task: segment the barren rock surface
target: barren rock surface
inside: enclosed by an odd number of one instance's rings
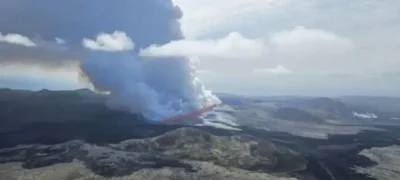
[[[292,151],[265,140],[258,139],[252,136],[241,136],[243,135],[221,137],[212,135],[204,131],[194,128],[180,128],[152,138],[126,140],[116,144],[94,145],[79,140],[53,145],[25,145],[0,150],[0,163],[4,163],[0,172],[3,177],[21,179],[33,177],[38,179],[61,178],[90,179],[113,178],[118,177],[123,180],[129,176],[140,179],[239,179],[279,179],[269,174],[273,173],[287,173],[305,169],[307,161]]]

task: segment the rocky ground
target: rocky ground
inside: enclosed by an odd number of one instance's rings
[[[227,168],[215,165],[207,162],[185,161],[185,163],[189,164],[195,168],[196,172],[188,172],[183,169],[167,167],[156,169],[146,168],[135,172],[129,175],[116,177],[104,177],[94,173],[85,167],[84,163],[78,161],[74,161],[70,163],[57,164],[50,166],[29,170],[21,168],[21,163],[9,163],[0,165],[0,172],[4,180],[52,180],[56,179],[61,180],[104,180],[108,179],[115,180],[190,180],[222,180],[226,179],[233,180],[295,180],[295,178],[287,178],[274,176],[264,173],[250,172],[245,170],[233,168]]]
[[[144,179],[184,179],[227,179],[231,180],[262,179],[333,180],[390,180],[398,176],[398,164],[392,160],[397,160],[398,152],[392,148],[384,148],[400,144],[400,129],[393,120],[384,120],[390,117],[398,117],[397,109],[390,109],[395,103],[389,101],[388,108],[377,110],[371,107],[363,108],[348,105],[325,98],[308,99],[276,98],[224,98],[225,106],[179,124],[167,124],[150,123],[141,116],[110,109],[104,105],[104,97],[85,90],[54,92],[45,90],[37,92],[25,91],[17,91],[6,89],[0,91],[0,180],[63,180]],[[373,113],[381,118],[373,120],[356,119],[351,113],[354,107],[360,113]],[[388,100],[383,98],[383,105],[375,105],[383,108]]]
[[[377,148],[376,146],[375,148],[365,149],[358,154],[365,156],[366,157],[367,157],[378,164],[375,165],[370,167],[356,167],[355,170],[360,173],[367,174],[371,177],[378,178],[376,179],[383,180],[387,180],[398,179],[400,176],[400,146],[397,145],[386,147]]]
[[[0,173],[1,177],[24,179],[34,178],[39,179],[89,179],[96,179],[117,177],[121,179],[166,179],[263,179],[281,179],[276,176],[286,176],[291,173],[306,169],[307,160],[290,150],[268,141],[249,136],[238,135],[236,136],[218,137],[201,130],[193,128],[180,128],[155,137],[140,139],[130,139],[113,144],[95,145],[79,140],[51,145],[25,145],[0,150],[0,163],[3,163]],[[30,168],[32,172],[27,173]]]

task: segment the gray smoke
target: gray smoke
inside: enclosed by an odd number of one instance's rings
[[[63,39],[63,46],[67,46],[69,51],[74,53],[74,57],[79,57],[81,69],[97,90],[109,92],[110,96],[108,103],[110,107],[127,110],[133,113],[141,113],[150,119],[156,121],[169,117],[188,113],[194,110],[220,103],[219,99],[209,91],[207,91],[196,76],[195,67],[192,61],[183,57],[153,58],[145,58],[137,55],[140,50],[155,44],[165,44],[171,41],[183,38],[178,20],[182,17],[182,13],[178,7],[174,6],[170,0],[99,1],[95,0],[71,1],[38,0],[34,1],[24,0],[2,0],[0,4],[0,31],[4,34],[12,33],[19,34],[32,38],[37,37],[46,42]],[[86,50],[81,48],[89,42],[100,42],[96,38],[102,34],[110,35],[116,32],[122,32],[133,42],[129,48],[121,48],[117,43],[110,46],[89,43],[92,47]],[[0,61],[18,63],[20,57],[15,53],[7,56],[1,57]],[[55,52],[50,48],[45,48],[46,52],[42,51],[29,54],[32,57],[40,57]],[[40,64],[50,64],[56,62],[48,58],[42,61],[35,60],[34,62]],[[64,66],[65,60],[56,65]],[[27,49],[38,47],[23,47]]]

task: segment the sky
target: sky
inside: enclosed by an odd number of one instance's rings
[[[157,8],[147,10],[144,17],[131,12],[142,9],[113,1],[102,3],[95,1],[63,1],[56,3],[49,0],[40,0],[33,3],[26,0],[0,0],[0,87],[31,89],[72,89],[90,86],[79,77],[80,70],[77,66],[81,57],[82,45],[107,51],[126,49],[132,49],[137,43],[142,46],[133,49],[140,55],[146,57],[160,57],[185,56],[198,62],[197,75],[207,88],[214,91],[250,95],[305,95],[310,96],[365,95],[400,96],[400,11],[400,1],[396,0],[246,0],[172,0],[176,9],[164,13],[171,13],[179,19],[179,26],[170,26],[181,29],[176,31],[178,39],[170,40],[158,35],[158,31],[156,27],[153,32],[142,32],[132,21],[138,18],[143,25],[153,24],[156,16],[160,27],[165,23],[177,23],[166,20],[161,22],[161,15]],[[134,43],[124,40],[106,45],[101,44],[102,40],[109,42],[108,36],[94,38],[101,32],[117,32],[115,39],[119,37],[118,31],[129,31],[153,37],[154,42],[147,42],[147,38],[128,34]]]

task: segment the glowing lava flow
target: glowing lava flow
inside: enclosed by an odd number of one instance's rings
[[[170,123],[175,121],[182,120],[187,118],[194,117],[198,116],[204,113],[212,110],[219,105],[215,104],[213,105],[199,110],[193,111],[185,115],[180,115],[173,117],[165,119],[159,122],[162,123]]]

